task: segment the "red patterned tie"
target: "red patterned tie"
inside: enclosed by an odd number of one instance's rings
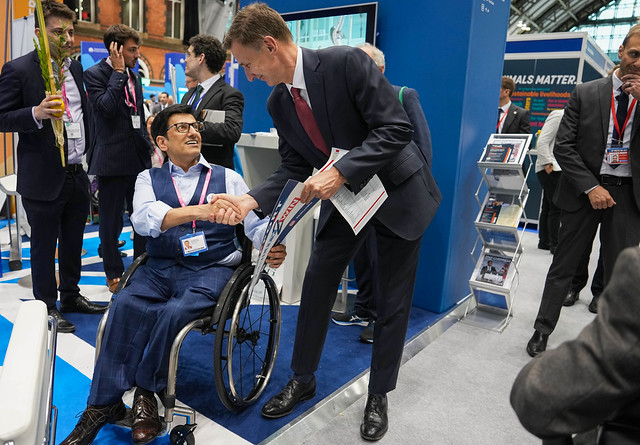
[[[323,138],[311,109],[305,100],[300,96],[300,89],[292,87],[291,92],[294,99],[294,105],[300,121],[307,134],[315,146],[326,155],[329,156],[329,150]]]

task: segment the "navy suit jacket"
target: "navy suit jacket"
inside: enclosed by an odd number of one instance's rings
[[[102,59],[99,63],[86,70],[84,77],[88,95],[93,108],[94,138],[91,150],[88,155],[89,173],[102,176],[114,176],[135,175],[151,166],[152,146],[146,129],[144,112],[142,87],[139,75],[130,70],[135,80],[136,111],[125,104],[125,85],[128,80],[127,74],[117,72]],[[134,113],[140,116],[141,124],[139,129],[134,129],[131,117]]]
[[[529,111],[512,103],[508,109],[508,113],[505,119],[502,131],[501,133],[508,134],[531,134]]]
[[[600,184],[599,177],[608,135],[608,129],[611,111],[612,77],[608,77],[577,85],[569,100],[557,132],[554,149],[554,155],[562,168],[563,173],[559,181],[554,198],[556,205],[567,211],[574,211],[585,205],[590,205],[589,199],[584,192]],[[640,138],[637,133],[640,122],[640,113],[636,105],[631,136],[630,151],[632,178],[640,178]],[[636,205],[640,210],[640,181],[633,180],[633,189]]]
[[[402,92],[402,101],[403,107],[413,127],[414,132],[413,136],[413,140],[420,149],[425,159],[427,165],[430,171],[432,164],[432,146],[430,132],[422,107],[420,103],[419,96],[416,90],[405,86]],[[392,87],[400,100],[400,92],[403,87],[392,85]]]
[[[314,115],[327,146],[345,149],[350,151],[334,165],[346,177],[349,187],[356,193],[364,187],[373,174],[378,174],[388,193],[389,197],[374,216],[398,236],[410,240],[419,238],[435,214],[442,198],[422,152],[412,139],[413,133],[411,124],[394,90],[367,54],[356,48],[341,46],[314,51],[302,48],[304,76]],[[279,84],[273,90],[266,104],[279,134],[279,150],[283,163],[265,182],[250,191],[262,211],[268,213],[272,210],[280,192],[288,179],[303,181],[311,174],[314,167],[321,168],[328,158],[313,145],[298,119],[291,95],[284,84]],[[318,231],[322,229],[334,208],[327,199],[322,205]]]
[[[37,53],[35,50],[27,54],[4,64],[0,78],[0,132],[19,132],[19,139],[17,149],[17,192],[26,198],[47,201],[53,201],[58,197],[65,179],[65,170],[62,166],[59,150],[55,144],[55,138],[50,120],[42,120],[43,127],[39,130],[32,116],[32,107],[39,105],[45,97],[45,89]],[[84,117],[85,137],[85,147],[89,147],[91,136],[90,120],[83,80],[83,73],[81,63],[71,60],[70,71],[80,92]]]
[[[219,123],[205,122],[205,127],[202,133],[202,154],[208,162],[229,168],[234,169],[233,157],[234,147],[241,134],[243,123],[244,98],[241,92],[227,84],[222,76],[209,88],[193,113],[198,120],[202,120],[202,110],[225,110],[225,121]],[[191,88],[184,96],[181,103],[186,105],[195,92],[195,88]]]

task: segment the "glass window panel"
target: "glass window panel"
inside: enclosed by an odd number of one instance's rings
[[[596,15],[596,19],[599,20],[615,18],[614,17],[615,10],[612,8],[606,8]]]
[[[181,3],[179,2],[175,2],[174,6],[173,23],[173,37],[176,38],[180,38],[181,36],[181,19],[180,21],[181,15]]]

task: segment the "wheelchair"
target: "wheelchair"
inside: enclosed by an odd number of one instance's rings
[[[170,353],[167,386],[163,393],[158,395],[165,409],[164,415],[161,420],[165,426],[163,433],[168,431],[176,415],[187,417],[187,425],[176,426],[170,433],[171,444],[194,444],[193,431],[196,425],[195,409],[176,405],[176,385],[178,362],[181,345],[188,333],[195,330],[205,334],[215,334],[213,359],[214,377],[217,394],[224,406],[231,411],[240,411],[254,402],[260,397],[269,381],[278,351],[281,321],[279,295],[274,281],[264,270],[260,271],[259,281],[250,296],[248,292],[255,266],[251,262],[252,243],[244,235],[242,227],[238,225],[237,240],[241,244],[242,260],[225,286],[216,304],[200,316],[183,327],[173,341]],[[128,284],[135,270],[148,260],[145,252],[134,260],[124,274],[114,293],[114,298]],[[96,341],[95,361],[99,355],[108,315],[108,309],[99,323]],[[128,415],[119,425],[130,428],[132,420]]]

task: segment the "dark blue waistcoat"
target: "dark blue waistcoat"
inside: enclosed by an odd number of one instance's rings
[[[233,226],[211,223],[207,221],[196,221],[196,232],[204,232],[208,248],[207,252],[202,252],[197,256],[184,256],[179,239],[185,235],[192,233],[192,221],[169,229],[156,238],[148,237],[146,246],[149,257],[148,264],[153,267],[164,268],[179,263],[193,270],[198,270],[216,263],[229,255],[237,249],[234,242],[235,230]],[[181,207],[169,170],[169,163],[166,163],[163,167],[149,169],[151,180],[156,199],[164,202],[173,208]],[[212,165],[212,172],[207,193],[226,193],[224,167]],[[201,196],[207,172],[207,168],[203,168],[201,173],[193,196],[187,205],[197,205]]]

